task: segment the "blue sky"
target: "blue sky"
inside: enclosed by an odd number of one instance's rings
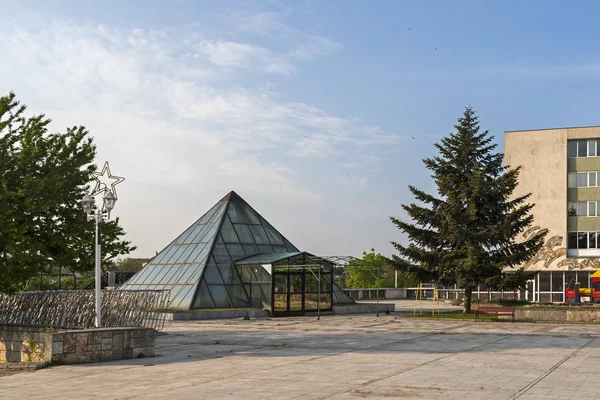
[[[399,204],[410,202],[408,183],[429,191],[435,190],[420,159],[434,155],[433,144],[450,131],[467,104],[476,108],[483,128],[491,130],[501,148],[504,130],[596,125],[600,72],[598,2],[518,1],[491,2],[475,1],[296,1],[216,1],[124,2],[36,1],[0,2],[3,17],[0,72],[0,92],[14,91],[32,112],[44,112],[52,118],[55,131],[74,124],[86,125],[98,144],[100,165],[107,158],[114,173],[128,178],[119,188],[120,199],[114,213],[120,216],[131,240],[140,247],[135,256],[153,255],[232,188],[239,193],[297,246],[316,254],[356,255],[373,247],[387,255],[393,253],[389,240],[405,240],[387,218],[404,216]]]

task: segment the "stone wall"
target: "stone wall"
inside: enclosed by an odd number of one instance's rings
[[[0,362],[34,362],[63,363],[68,364],[94,362],[154,356],[155,334],[154,328],[109,328],[78,330],[61,330],[53,331],[41,327],[18,325],[0,325]]]
[[[51,353],[46,352],[46,359],[58,363],[80,363],[104,361],[154,356],[155,334],[154,328],[101,328],[96,329],[65,331],[47,334],[46,339],[46,349],[51,349]]]
[[[47,332],[47,328],[25,325],[0,325],[0,362],[44,362],[45,344]]]
[[[515,319],[518,320],[538,321],[555,322],[600,322],[600,311],[590,310],[549,310],[534,309],[530,310],[515,310]]]

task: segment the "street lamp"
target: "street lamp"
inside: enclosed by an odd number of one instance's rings
[[[87,193],[82,200],[82,204],[84,211],[89,218],[95,221],[95,304],[96,314],[95,325],[98,329],[102,326],[101,321],[101,230],[104,219],[110,219],[110,213],[114,207],[117,199],[115,186],[124,180],[124,178],[111,175],[108,162],[106,162],[101,172],[97,172],[93,173],[96,185],[91,195]],[[107,173],[109,179],[113,180],[111,186],[112,190],[104,183],[100,181],[100,177]],[[95,200],[93,196],[98,194],[102,194],[102,206],[97,209],[95,205]],[[106,212],[106,217],[103,213]]]

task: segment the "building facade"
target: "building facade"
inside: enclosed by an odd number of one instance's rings
[[[550,302],[565,302],[565,285],[572,280],[579,282],[582,288],[590,288],[590,275],[600,269],[600,127],[579,127],[505,132],[505,164],[512,167],[521,166],[519,184],[515,190],[515,196],[531,193],[529,202],[534,203],[534,223],[523,235],[523,239],[545,231],[546,237],[544,247],[525,266],[526,270],[539,271],[535,280],[530,283],[525,295],[529,301]]]

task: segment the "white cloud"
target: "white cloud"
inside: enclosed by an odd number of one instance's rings
[[[313,105],[291,101],[275,92],[268,83],[241,82],[233,79],[231,69],[253,69],[282,74],[295,70],[296,62],[310,60],[341,47],[334,42],[302,33],[274,18],[263,33],[276,36],[287,44],[278,50],[222,38],[188,39],[201,36],[196,32],[173,33],[164,31],[124,30],[55,20],[29,27],[20,20],[0,26],[0,50],[8,62],[0,63],[0,87],[14,91],[35,112],[44,112],[54,119],[53,129],[59,130],[68,125],[83,124],[89,128],[98,146],[98,164],[109,158],[113,174],[127,176],[127,181],[119,186],[120,202],[114,213],[120,215],[130,238],[139,246],[138,255],[152,254],[231,188],[266,205],[318,209],[328,199],[303,177],[310,171],[310,163],[305,167],[292,167],[289,160],[305,157],[319,158],[330,157],[351,158],[353,152],[367,153],[370,146],[396,144],[398,137],[361,123],[358,119],[335,116]],[[304,216],[282,214],[276,226],[289,229],[297,221],[326,224],[314,213]],[[356,185],[368,186],[368,177],[357,174]]]

